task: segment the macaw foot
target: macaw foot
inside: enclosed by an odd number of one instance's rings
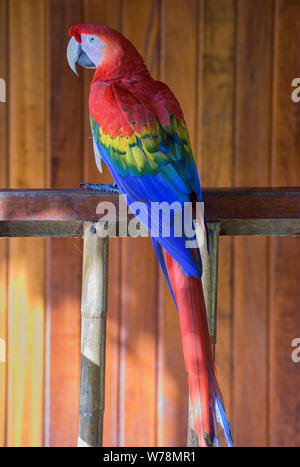
[[[79,186],[84,186],[87,188],[85,189],[103,192],[114,193],[122,193],[116,184],[117,183],[109,184],[102,184],[98,183],[94,184],[91,184],[83,182],[79,184],[81,185]]]

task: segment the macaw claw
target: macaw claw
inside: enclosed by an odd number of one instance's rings
[[[80,183],[80,187],[83,186],[87,188],[85,189],[103,192],[114,193],[122,193],[116,184],[117,183],[109,184],[100,184],[102,183],[91,184],[83,182]]]

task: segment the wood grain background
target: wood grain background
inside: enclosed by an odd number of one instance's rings
[[[69,69],[66,60],[67,30],[70,25],[80,22],[102,23],[117,28],[129,38],[143,55],[153,75],[167,82],[180,101],[185,113],[203,186],[277,186],[300,185],[300,105],[291,100],[291,81],[300,75],[300,0],[0,0],[0,77],[7,79],[7,103],[0,103],[0,185],[9,188],[77,187],[80,181],[110,181],[110,173],[98,174],[93,159],[88,119],[87,102],[91,71],[81,71],[79,80]],[[7,362],[0,362],[0,446],[76,446],[78,408],[82,242],[74,239],[1,239],[0,244],[0,336],[7,344]],[[221,238],[218,303],[218,333],[216,353],[218,373],[237,446],[300,446],[300,365],[291,361],[291,341],[300,335],[299,238]],[[186,441],[187,409],[187,389],[176,313],[168,289],[160,271],[149,239],[113,239],[110,244],[109,305],[106,388],[105,446],[184,446]]]

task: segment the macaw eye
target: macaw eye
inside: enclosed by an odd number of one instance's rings
[[[95,40],[95,36],[94,38],[93,36],[89,38],[89,43],[93,43]]]

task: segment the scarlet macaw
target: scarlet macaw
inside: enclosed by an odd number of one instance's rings
[[[184,203],[202,201],[202,194],[188,133],[180,105],[166,84],[152,78],[141,56],[130,42],[118,32],[105,26],[88,24],[79,24],[69,28],[70,39],[67,54],[70,66],[76,74],[76,62],[85,67],[96,69],[90,88],[89,107],[92,134],[97,167],[101,170],[101,158],[108,167],[117,185],[105,186],[85,184],[87,188],[114,191],[120,189],[121,193],[126,194],[128,203],[139,201],[146,203],[149,208],[152,202],[178,202],[183,209]],[[187,248],[187,236],[184,232],[179,236],[175,235],[174,218],[169,236],[162,235],[160,229],[158,235],[152,238],[157,257],[164,272],[179,313],[184,357],[188,377],[191,405],[200,446],[219,445],[218,434],[218,424],[222,425],[228,445],[232,445],[230,429],[216,377],[201,280],[202,266],[199,248]],[[161,229],[162,219],[150,220],[149,211],[141,211],[136,215],[145,226],[155,221]]]

